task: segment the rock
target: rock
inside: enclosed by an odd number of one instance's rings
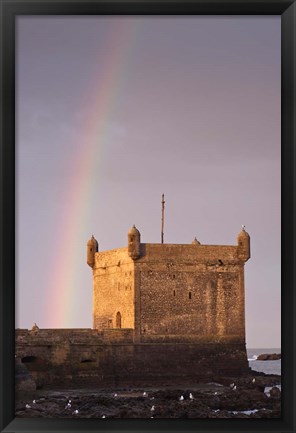
[[[279,388],[278,387],[274,387],[270,389],[270,397],[278,399],[281,397],[281,392]]]
[[[237,384],[237,390],[233,391],[229,386],[219,386],[215,383],[206,383],[196,384],[191,388],[186,387],[147,389],[148,397],[143,397],[143,388],[137,389],[103,389],[94,391],[84,390],[74,390],[69,391],[57,390],[36,391],[33,397],[29,399],[27,397],[16,400],[16,417],[34,418],[38,417],[47,418],[100,418],[105,417],[109,419],[136,418],[140,419],[161,418],[183,418],[192,419],[215,418],[279,418],[281,413],[281,393],[275,385],[280,383],[280,376],[256,376],[256,380],[253,384],[254,373],[249,375],[231,378],[231,383]],[[273,387],[269,398],[263,391],[265,386]],[[64,409],[71,399],[71,410]],[[218,383],[224,382],[223,378],[217,378]],[[180,401],[180,395],[184,395],[184,400]],[[155,410],[151,413],[151,408],[154,404]],[[26,404],[30,405],[31,409],[26,409]],[[195,399],[189,398],[191,393]],[[113,398],[116,392],[117,397]]]
[[[278,354],[275,353],[271,354],[260,354],[257,358],[257,360],[263,361],[268,360],[277,360],[281,359],[281,354]]]

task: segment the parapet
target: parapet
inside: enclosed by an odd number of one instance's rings
[[[158,244],[146,243],[141,245],[142,256],[138,260],[139,263],[150,261],[161,263],[171,263],[181,264],[192,263],[217,264],[217,260],[219,259],[224,263],[234,263],[238,261],[237,252],[237,246],[233,245],[208,245],[186,244]]]

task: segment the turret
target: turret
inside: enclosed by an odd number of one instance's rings
[[[129,229],[128,236],[128,253],[130,257],[134,260],[140,257],[140,233],[135,226],[134,224],[130,230]]]
[[[243,261],[247,261],[250,257],[250,238],[249,234],[245,231],[245,227],[243,225],[241,231],[238,235],[237,237],[238,247],[238,258]]]
[[[98,252],[98,242],[94,237],[93,234],[91,238],[87,243],[87,263],[89,266],[93,268],[95,263],[95,253]]]

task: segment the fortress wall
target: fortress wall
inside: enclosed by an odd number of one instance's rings
[[[93,270],[93,327],[99,329],[118,327],[117,318],[117,313],[120,313],[121,321],[121,327],[128,328],[134,328],[134,261],[128,257],[127,248],[120,249],[96,253],[95,258],[95,266]]]
[[[136,342],[146,335],[186,335],[193,334],[197,336],[235,336],[244,342],[244,290],[243,281],[240,275],[243,275],[243,262],[238,258],[238,246],[223,246],[184,244],[140,244],[141,256],[134,261],[128,255],[128,248],[123,248],[95,253],[95,265],[93,269],[93,327],[99,329],[119,327],[115,315],[119,312],[121,316],[121,328],[136,328]]]
[[[123,343],[121,342],[129,343],[133,343],[134,339],[134,329],[105,329],[102,334],[105,343]]]
[[[139,277],[140,292],[138,313],[140,317],[141,338],[155,335],[166,335],[195,336],[196,340],[205,338],[209,340],[224,336],[243,342],[245,341],[244,321],[244,303],[242,298],[244,291],[240,277],[242,265],[217,266],[208,268],[201,264],[192,265],[172,264],[162,265],[164,264],[150,261],[145,264],[137,262],[136,267]]]
[[[102,344],[102,333],[96,335],[91,332],[89,341],[85,343],[84,332],[74,341],[65,333],[58,330],[47,330],[42,336],[31,332],[23,333],[16,331],[16,352],[18,361],[27,359],[26,366],[31,373],[39,388],[96,388],[128,386],[177,385],[193,384],[197,381],[213,380],[217,375],[228,376],[235,376],[249,371],[244,344],[216,343],[199,343],[189,342],[180,344],[164,342],[160,344],[155,342],[135,344],[129,342],[113,343],[107,342]],[[54,341],[58,343],[47,344]],[[120,333],[120,329],[115,332]]]

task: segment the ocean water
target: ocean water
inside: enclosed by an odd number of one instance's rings
[[[247,353],[250,369],[268,374],[274,374],[281,375],[281,360],[267,361],[258,361],[257,358],[258,355],[268,353],[266,354],[273,353],[281,353],[281,349],[277,348],[261,349],[263,348],[249,349],[247,347]]]

